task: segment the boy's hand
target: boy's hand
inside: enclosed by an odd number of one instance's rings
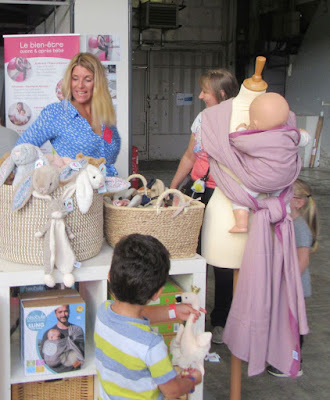
[[[191,305],[187,304],[176,304],[176,306],[175,306],[177,318],[182,319],[180,320],[186,321],[191,313],[194,314],[194,322],[196,322],[202,313],[206,314],[207,311],[204,308],[200,307],[199,311],[194,309]]]
[[[189,375],[195,378],[195,385],[197,385],[201,383],[202,381],[202,376],[201,372],[197,369],[191,368],[190,367],[187,371]]]

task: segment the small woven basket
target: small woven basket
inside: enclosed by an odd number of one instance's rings
[[[35,238],[35,233],[41,230],[47,222],[47,211],[48,201],[32,197],[24,207],[17,211],[12,211],[13,189],[12,185],[2,185],[0,189],[0,257],[13,262],[36,265],[43,265],[43,239]],[[86,214],[82,214],[79,209],[74,195],[73,200],[74,211],[68,214],[65,221],[75,236],[75,237],[70,243],[78,261],[82,261],[93,257],[98,254],[101,248],[103,240],[103,195],[99,194],[94,191],[94,196],[92,205],[90,209]],[[53,193],[52,197],[60,197],[63,192],[65,187],[60,187]]]
[[[130,234],[135,233],[150,235],[155,237],[163,243],[170,253],[171,258],[187,258],[194,257],[197,249],[199,233],[202,224],[205,205],[199,201],[194,200],[175,189],[168,189],[159,196],[155,208],[149,207],[142,208],[120,207],[116,206],[104,201],[105,215],[105,236],[110,246],[114,247],[121,238]],[[162,202],[169,194],[173,194],[179,197],[181,203],[177,206],[167,207],[161,207]],[[173,218],[173,214],[187,201],[190,201],[190,205],[186,207],[179,215]]]
[[[82,376],[84,377],[68,378],[58,380],[31,382],[16,384],[12,385],[11,390],[11,400],[94,400],[94,376]]]

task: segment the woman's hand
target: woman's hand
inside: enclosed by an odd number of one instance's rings
[[[191,313],[192,314],[194,315],[194,322],[196,322],[201,315],[201,312],[205,314],[206,314],[207,311],[203,308],[201,306],[199,310],[195,310],[190,304],[176,304],[175,309],[177,318],[186,321]]]

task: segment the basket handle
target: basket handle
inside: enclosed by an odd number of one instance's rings
[[[166,198],[169,194],[172,194],[178,196],[180,201],[178,207],[183,207],[185,203],[185,198],[182,192],[176,189],[168,189],[162,193],[158,198],[155,205],[157,212],[157,214],[159,214],[161,210],[161,208],[162,200]]]
[[[131,179],[137,178],[141,180],[144,188],[144,194],[147,195],[147,181],[146,179],[143,175],[139,174],[133,174],[129,176],[125,179],[128,181],[133,180]]]

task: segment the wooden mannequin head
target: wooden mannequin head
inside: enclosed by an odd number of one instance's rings
[[[266,58],[262,56],[258,56],[256,59],[255,69],[255,73],[254,74],[251,78],[245,79],[243,83],[244,87],[252,91],[257,91],[255,92],[264,91],[267,89],[268,85],[262,78],[261,74],[265,64],[266,60]]]
[[[249,109],[250,121],[250,129],[257,129],[262,130],[273,129],[279,127],[283,125],[287,122],[289,115],[289,106],[286,100],[282,96],[277,93],[269,92],[270,93],[265,93],[255,98],[251,104]]]

